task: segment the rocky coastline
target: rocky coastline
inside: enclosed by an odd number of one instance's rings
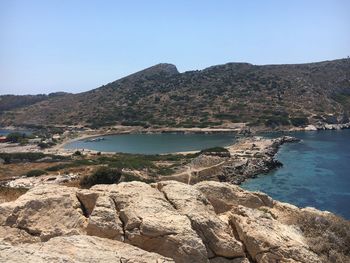
[[[232,145],[226,148],[228,151],[224,153],[202,154],[192,160],[190,164],[187,165],[187,169],[177,174],[160,178],[162,180],[176,180],[192,184],[207,180],[211,180],[223,182],[227,182],[238,185],[245,181],[246,179],[256,177],[257,175],[267,173],[283,165],[280,161],[276,160],[275,156],[281,146],[286,143],[295,143],[300,141],[299,139],[289,136],[284,136],[272,139],[255,136],[254,137],[242,138]]]

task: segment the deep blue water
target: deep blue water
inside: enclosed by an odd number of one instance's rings
[[[254,179],[250,179],[243,183],[242,187],[249,190],[258,190],[266,193],[277,200],[291,203],[300,207],[311,206],[323,210],[331,211],[350,220],[350,130],[343,130],[341,131],[292,132],[288,134],[302,139],[302,142],[283,145],[276,157],[284,166],[269,173]]]
[[[84,140],[75,141],[65,145],[65,148],[70,149],[87,149],[105,152],[120,152],[129,153],[152,154],[172,153],[177,152],[201,150],[207,148],[218,146],[226,146],[234,142],[234,134],[185,134],[175,133],[173,134],[131,134],[115,135],[103,136],[106,140],[95,142],[88,142]]]

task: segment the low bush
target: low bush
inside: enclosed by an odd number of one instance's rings
[[[84,188],[89,188],[94,185],[99,184],[113,184],[118,183],[121,177],[121,171],[118,169],[114,169],[107,167],[99,167],[93,174],[86,176],[82,177],[80,181],[80,186]]]
[[[154,183],[155,181],[151,179],[148,179],[142,178],[138,176],[128,173],[123,173],[122,181],[125,182],[138,181],[148,183]]]
[[[226,148],[222,147],[211,147],[213,148],[209,148],[202,150],[201,149],[201,153],[216,152],[229,153],[229,152]]]
[[[301,126],[305,126],[309,124],[308,118],[306,117],[293,117],[295,118],[290,118],[290,120],[293,126],[299,127]]]
[[[36,177],[47,173],[45,172],[47,171],[41,170],[35,169],[37,170],[32,170],[28,172],[27,172],[26,176],[29,177]]]
[[[50,154],[46,155],[42,153],[38,152],[23,152],[21,153],[0,153],[0,158],[4,160],[6,162],[4,163],[24,162],[32,162],[41,159],[45,157],[50,157],[54,160],[63,160],[67,159],[67,157],[56,155],[52,155]]]
[[[298,223],[303,233],[310,248],[318,255],[319,255],[324,263],[332,262],[335,263],[350,262],[350,251],[349,247],[350,241],[350,222],[339,217],[333,215],[321,216],[306,212],[298,219]]]
[[[42,142],[40,142],[39,144],[38,142],[38,146],[42,149],[45,149],[50,147],[50,145],[46,143]]]

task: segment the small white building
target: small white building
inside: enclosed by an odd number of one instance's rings
[[[52,139],[57,140],[58,140],[62,137],[58,134],[54,134],[52,137]]]

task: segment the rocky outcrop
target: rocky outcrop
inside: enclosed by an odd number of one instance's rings
[[[237,186],[228,183],[210,182],[202,182],[195,185],[190,185],[174,181],[163,181],[151,185],[139,182],[121,183],[117,185],[97,185],[88,190],[50,185],[44,185],[33,188],[14,202],[0,204],[0,262],[168,262],[246,263],[251,262],[265,263],[269,262],[321,262],[319,256],[311,250],[297,219],[301,215],[307,212],[321,218],[325,215],[317,210],[304,209],[274,201],[263,193],[245,191]]]
[[[76,263],[97,262],[138,262],[147,263],[152,262],[159,263],[174,262],[172,259],[164,257],[158,254],[145,251],[134,246],[129,245],[122,242],[97,237],[77,235],[79,236],[59,237],[55,237],[44,243],[28,244],[24,244],[16,246],[0,243],[0,262],[14,262],[18,263],[27,262],[37,263],[58,262]]]
[[[235,185],[227,183],[223,183],[211,181],[206,182],[202,182],[195,185],[194,184],[194,188],[202,192],[213,206],[217,214],[226,212],[239,205],[242,205],[251,208],[258,208],[264,206],[272,207],[273,201],[270,197],[265,194],[257,192],[253,192],[245,191],[241,188]]]
[[[203,241],[207,249],[209,257],[221,256],[229,258],[244,256],[244,254],[242,243],[236,240],[228,223],[223,221],[217,216],[213,207],[203,193],[189,185],[172,181],[168,182],[158,183],[157,187],[161,190],[169,201],[175,208],[178,212],[186,216],[190,221],[193,228]]]
[[[256,210],[245,207],[239,206],[230,212],[230,220],[236,229],[240,239],[243,241],[249,254],[254,261],[263,263],[288,262],[318,263],[320,260],[318,256],[310,250],[303,237],[300,230],[296,226],[286,225],[275,220],[271,214],[263,210]]]
[[[350,127],[350,122],[346,122],[348,123],[337,123],[333,124],[323,123],[315,125],[309,125],[304,128],[305,131],[309,131],[324,130],[336,130],[349,129]]]
[[[51,185],[42,185],[28,191],[25,195],[20,196],[15,202],[4,203],[0,205],[0,225],[24,230],[30,235],[39,237],[43,242],[55,236],[84,234],[87,223],[87,219],[84,215],[79,201],[76,196],[77,189],[67,187]]]
[[[178,212],[159,190],[141,182],[133,182],[129,183],[122,183],[118,185],[99,185],[92,188],[92,190],[103,194],[107,193],[113,199],[120,218],[123,224],[124,238],[125,242],[143,249],[149,251],[155,252],[172,258],[178,262],[206,262],[208,255],[204,244],[202,240],[192,228],[190,220],[184,215]]]
[[[270,139],[259,137],[255,137],[243,139],[236,144],[230,147],[231,158],[222,166],[222,170],[218,177],[220,181],[224,181],[239,185],[248,178],[253,178],[260,174],[267,173],[274,169],[281,167],[283,164],[279,161],[275,159],[275,156],[282,144],[298,142],[301,140],[294,137],[288,136],[282,136],[274,139]]]

